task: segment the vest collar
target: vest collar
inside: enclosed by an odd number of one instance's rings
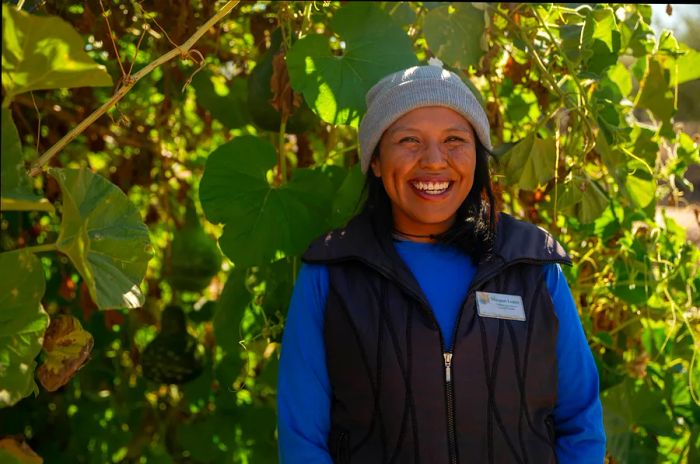
[[[336,229],[317,239],[312,243],[301,258],[307,263],[329,264],[353,261],[360,262],[376,270],[392,280],[403,283],[404,288],[422,302],[427,304],[427,300],[410,270],[395,250],[391,236],[384,236],[376,233],[373,225],[365,213],[361,213],[352,219],[344,228]],[[571,264],[571,260],[562,247],[549,233],[532,224],[520,221],[504,213],[500,213],[497,228],[494,255],[489,259],[483,259],[479,262],[471,287],[475,288],[510,265],[520,263],[547,264],[552,263]]]

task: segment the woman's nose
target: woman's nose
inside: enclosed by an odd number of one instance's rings
[[[443,167],[446,163],[446,159],[445,154],[441,148],[439,142],[431,142],[426,145],[421,161],[421,164],[425,167]]]

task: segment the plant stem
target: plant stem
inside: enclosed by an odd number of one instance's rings
[[[280,185],[287,181],[286,162],[285,142],[286,134],[286,124],[287,122],[285,117],[282,117],[281,120],[278,141],[278,154],[280,181]]]
[[[52,243],[50,244],[38,245],[21,248],[23,250],[29,251],[33,253],[38,253],[57,250],[57,245],[56,243]]]
[[[124,81],[117,91],[110,99],[81,122],[48,150],[32,165],[29,171],[29,176],[34,176],[40,173],[44,165],[54,156],[96,120],[105,113],[124,97],[134,86],[139,80],[161,65],[178,56],[186,57],[190,49],[211,27],[225,16],[238,4],[240,0],[233,0],[228,2],[184,43],[161,56]]]

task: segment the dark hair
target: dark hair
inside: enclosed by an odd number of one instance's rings
[[[476,143],[476,159],[473,185],[465,200],[457,210],[454,223],[447,231],[434,237],[438,243],[448,244],[459,248],[478,262],[479,258],[492,254],[495,237],[496,219],[496,204],[491,185],[488,162],[489,152],[477,138]],[[391,237],[393,230],[392,205],[381,179],[373,174],[370,168],[367,173],[365,182],[366,200],[361,214],[368,215],[374,226],[376,233]],[[373,158],[379,156],[378,144],[373,154]]]

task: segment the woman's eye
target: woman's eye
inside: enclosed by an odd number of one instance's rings
[[[462,142],[466,141],[462,138],[457,136],[449,136],[446,140],[446,142]]]
[[[415,137],[405,137],[401,139],[398,141],[401,143],[417,143],[419,142],[417,138]]]

